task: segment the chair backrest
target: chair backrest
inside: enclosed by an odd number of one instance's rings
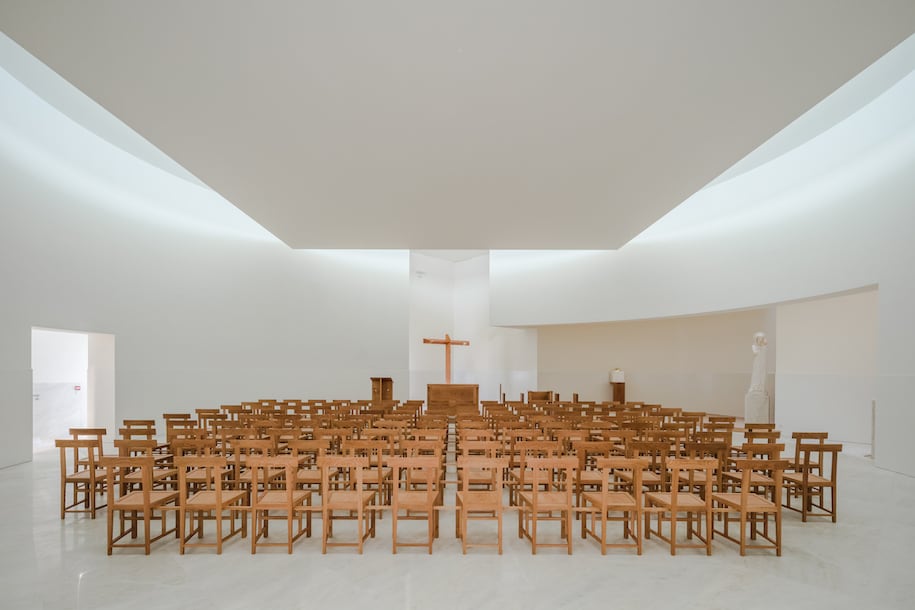
[[[491,475],[490,488],[489,490],[492,495],[501,498],[503,487],[504,474],[509,465],[509,461],[507,457],[498,457],[500,458],[474,456],[459,456],[457,459],[457,467],[465,471],[473,470],[477,473],[482,473],[489,472]],[[470,492],[471,477],[465,476],[461,482],[461,490],[464,492]],[[474,480],[475,485],[480,483],[480,478],[478,475]]]
[[[772,500],[776,507],[781,506],[783,471],[788,468],[789,464],[787,460],[771,459],[735,459],[735,466],[741,474],[741,507],[748,507],[749,498],[758,486],[754,486],[752,480],[753,473],[759,473],[769,477],[773,480],[773,485],[766,488],[766,494],[772,493]]]
[[[370,467],[375,467],[383,465],[388,454],[389,444],[383,440],[371,440],[351,439],[344,441],[342,449],[344,454],[352,456],[360,456],[368,459]]]
[[[646,459],[613,456],[606,458],[599,458],[595,460],[595,464],[602,472],[601,488],[602,504],[606,505],[609,493],[625,489],[635,500],[636,506],[642,506],[642,475],[649,463]],[[620,471],[627,471],[631,473],[630,480],[616,480],[615,474]]]
[[[139,456],[153,456],[154,451],[158,446],[158,441],[150,439],[134,439],[114,439],[114,446],[118,451],[118,455],[122,457]]]
[[[660,487],[665,489],[668,479],[668,460],[671,447],[667,441],[656,442],[648,441],[633,440],[627,447],[627,453],[626,457],[635,458],[645,458],[648,462],[648,467],[647,469],[658,475]]]
[[[466,457],[476,456],[494,458],[498,457],[502,454],[503,446],[499,441],[487,441],[482,440],[478,441],[466,441],[460,444],[460,455]]]
[[[99,467],[98,463],[101,456],[99,444],[95,439],[82,438],[84,439],[55,439],[55,446],[59,448],[60,458],[60,471],[62,477],[68,474],[86,470],[93,472]],[[82,462],[83,468],[79,467]]]
[[[704,489],[700,496],[705,499],[706,508],[710,510],[712,497],[712,488],[714,477],[714,471],[718,466],[718,460],[713,458],[672,458],[667,463],[670,470],[670,496],[671,512],[676,512],[676,507],[678,503],[678,496],[683,493],[691,493],[680,491],[677,481],[681,480],[680,475],[685,473],[688,484],[687,489],[691,491],[698,485],[703,485]],[[701,483],[696,482],[694,477],[695,471],[704,471],[705,475]]]
[[[422,456],[404,457],[396,456],[388,459],[388,465],[393,469],[393,500],[395,507],[398,502],[398,497],[403,484],[403,490],[415,490],[417,484],[422,484],[430,502],[437,498],[440,490],[441,470],[441,461],[439,457],[433,456]]]
[[[288,506],[293,504],[293,496],[296,489],[296,473],[298,466],[298,461],[295,456],[287,455],[249,455],[247,465],[251,473],[251,500],[252,508],[255,507],[260,496],[268,491],[275,491],[280,488],[284,490]],[[281,469],[285,472],[281,478],[276,476],[276,471]]]
[[[334,489],[334,485],[338,479],[346,482],[350,489],[359,492],[364,491],[364,472],[369,466],[369,457],[346,455],[324,455],[318,459],[318,465],[322,471],[322,494]]]
[[[835,485],[837,478],[837,472],[838,454],[843,450],[843,445],[831,443],[829,444],[803,444],[800,451],[801,455],[800,466],[802,470],[803,480],[806,485],[808,477],[814,468],[818,469],[821,477],[829,481],[831,485]]]
[[[215,491],[217,505],[221,504],[223,485],[223,479],[226,474],[228,461],[224,456],[210,455],[175,457],[174,462],[178,471],[179,487],[179,502],[186,503],[187,499],[195,492],[204,489],[210,491]],[[196,477],[192,486],[188,484],[187,474],[191,472],[202,473],[203,477]]]
[[[171,452],[177,457],[188,455],[208,455],[216,453],[217,440],[212,438],[202,439],[175,439],[170,444]]]
[[[82,440],[87,439],[95,441],[98,448],[98,456],[104,456],[103,439],[107,433],[107,429],[103,428],[75,427],[69,429],[69,433],[74,440]]]
[[[792,438],[795,442],[795,464],[800,465],[802,460],[801,451],[801,444],[825,444],[828,438],[828,432],[792,432]]]
[[[154,458],[145,456],[134,456],[130,457],[114,456],[103,456],[100,460],[100,465],[106,469],[106,474],[109,510],[116,505],[120,498],[135,491],[139,491],[142,495],[144,505],[150,505],[150,493],[153,487],[153,480]],[[140,477],[131,480],[131,486],[119,485],[125,476],[135,472],[140,472]],[[135,485],[140,485],[140,489],[136,490]]]
[[[552,493],[558,491],[566,495],[569,508],[572,504],[572,496],[578,468],[578,458],[571,456],[564,457],[529,457],[524,464],[530,473],[531,493],[533,507],[536,511],[539,495],[545,491]],[[545,486],[545,490],[540,490],[541,486]]]
[[[784,443],[746,443],[742,445],[742,450],[748,458],[778,459],[781,455],[785,448]]]
[[[330,440],[326,439],[318,440],[310,440],[296,439],[287,441],[287,446],[290,454],[299,458],[300,465],[309,468],[316,468],[320,458],[327,454],[330,447]]]

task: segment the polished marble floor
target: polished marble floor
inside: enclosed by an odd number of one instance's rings
[[[671,558],[667,547],[657,539],[647,542],[642,557],[620,550],[602,557],[595,543],[576,538],[572,557],[557,549],[545,549],[532,556],[528,542],[517,539],[515,514],[507,514],[504,555],[481,548],[464,557],[453,533],[453,512],[442,514],[442,533],[431,556],[420,549],[401,549],[396,556],[390,552],[390,518],[380,521],[377,538],[368,541],[363,556],[344,548],[322,556],[319,536],[298,541],[292,556],[273,550],[251,556],[247,539],[232,539],[219,557],[207,549],[180,556],[174,538],[159,542],[148,557],[131,550],[105,555],[104,511],[96,520],[70,515],[62,522],[58,515],[58,467],[56,452],[37,453],[33,462],[0,470],[2,554],[0,561],[0,607],[13,609],[306,608],[465,608],[486,609],[627,608],[734,609],[777,608],[882,609],[915,607],[915,520],[909,507],[915,505],[915,479],[875,468],[860,450],[841,456],[839,472],[839,523],[824,520],[802,524],[798,513],[785,512],[784,549],[781,559],[765,551],[741,558],[734,544],[716,537],[711,558],[692,550]]]

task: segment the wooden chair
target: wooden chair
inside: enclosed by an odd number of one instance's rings
[[[828,439],[828,432],[792,432],[792,438],[795,442],[795,449],[794,458],[789,463],[789,469],[798,472],[802,472],[801,446],[804,444],[825,444]],[[822,472],[818,463],[814,462],[808,465],[813,473],[821,476]]]
[[[746,549],[774,549],[777,556],[781,556],[782,540],[781,488],[782,484],[782,474],[789,463],[784,460],[737,460],[736,466],[741,474],[740,492],[720,492],[712,494],[713,511],[724,516],[722,529],[713,530],[713,535],[717,534],[740,545],[740,556],[746,555]],[[764,494],[754,493],[753,475],[761,475],[773,480],[775,487],[775,497],[770,499]],[[736,512],[740,530],[739,537],[735,538],[729,533],[729,525]],[[771,544],[747,544],[748,525],[751,541],[761,537]],[[774,537],[769,534],[769,516],[774,519]]]
[[[136,457],[145,456],[154,459],[154,469],[152,475],[154,485],[158,487],[171,485],[174,489],[177,485],[177,470],[173,464],[173,456],[169,454],[155,453],[160,444],[154,439],[114,439],[114,445],[120,457]],[[122,479],[122,484],[128,485],[137,481],[142,474],[138,471],[125,475]]]
[[[783,478],[786,489],[786,500],[785,507],[802,513],[802,521],[806,522],[809,517],[830,517],[834,524],[837,519],[837,473],[838,455],[842,450],[842,444],[802,444],[800,452],[800,472],[786,473]],[[791,501],[795,496],[801,500],[801,509],[795,508]],[[827,506],[825,498],[828,489],[830,501]],[[820,470],[821,474],[815,474],[816,469]]]
[[[175,457],[175,463],[178,473],[179,536],[180,554],[184,555],[186,547],[216,547],[217,554],[221,554],[223,543],[238,533],[245,538],[248,506],[244,503],[247,495],[245,491],[227,489],[226,476],[228,472],[226,457],[220,456],[201,456]],[[208,518],[214,518],[216,530],[215,542],[190,542],[195,536],[201,540],[204,534],[203,521]],[[230,521],[229,532],[223,537],[223,522],[227,517]],[[240,517],[237,524],[236,517]]]
[[[441,460],[439,456],[423,456],[419,457],[393,457],[388,460],[393,473],[392,513],[392,553],[396,555],[398,547],[428,547],[428,553],[432,554],[433,540],[438,537],[439,521],[436,506],[441,504],[442,495],[441,480]],[[426,520],[428,522],[427,541],[420,543],[398,541],[398,521],[403,520]],[[400,511],[406,511],[403,516]]]
[[[390,467],[386,466],[386,462],[390,455],[390,446],[387,440],[369,440],[351,439],[343,442],[343,453],[350,456],[367,458],[368,462],[365,474],[364,483],[367,489],[373,489],[378,493],[380,504],[389,504],[391,495],[392,472]]]
[[[579,459],[579,465],[577,470],[574,491],[576,502],[576,507],[581,507],[583,501],[582,494],[586,491],[595,491],[601,489],[603,473],[602,469],[597,465],[599,458],[608,458],[613,455],[614,447],[613,443],[608,441],[596,441],[578,440],[572,442],[572,453]]]
[[[669,472],[667,463],[671,447],[667,441],[648,441],[632,440],[627,447],[627,457],[644,459],[648,461],[648,466],[642,474],[642,485],[646,490],[655,491],[664,491],[668,486],[668,480]],[[625,481],[631,476],[630,472],[623,470],[617,476],[620,480]]]
[[[297,458],[298,468],[296,474],[296,483],[300,488],[322,493],[321,483],[322,479],[321,469],[318,465],[320,458],[327,454],[331,443],[328,439],[320,440],[305,440],[297,439],[286,442],[289,454]]]
[[[365,457],[325,455],[318,460],[322,471],[322,553],[326,554],[328,546],[343,547],[356,546],[361,555],[366,538],[375,536],[375,514],[372,506],[375,502],[376,492],[365,488],[364,474],[369,465],[369,459]],[[333,521],[342,517],[334,516],[337,511],[354,514],[357,522],[357,542],[327,542],[333,535]]]
[[[718,466],[718,460],[710,458],[691,459],[687,458],[673,458],[666,463],[670,467],[670,491],[654,491],[645,493],[645,538],[649,539],[652,533],[670,544],[671,555],[676,555],[677,548],[704,548],[707,555],[711,555],[712,529],[712,482],[714,478],[714,471]],[[705,483],[702,493],[686,492],[680,491],[677,482],[681,480],[681,474],[691,474],[703,471]],[[680,520],[685,520],[687,541],[695,536],[702,544],[679,542],[677,535],[677,525]],[[657,530],[651,529],[650,518],[652,513],[657,515]],[[688,476],[687,489],[695,489],[694,479]],[[669,526],[668,535],[663,534],[662,525],[666,522]],[[705,521],[704,533],[701,524]]]
[[[647,465],[647,461],[635,458],[610,457],[596,459],[595,464],[601,474],[600,487],[598,492],[583,491],[581,495],[581,507],[585,511],[581,518],[582,523],[581,534],[583,539],[590,535],[601,543],[601,553],[605,555],[607,548],[636,548],[638,556],[642,554],[642,527],[643,505],[641,476]],[[607,521],[618,521],[622,523],[624,540],[632,539],[632,542],[607,543]],[[625,490],[616,477],[617,473],[625,471],[629,473],[625,486],[630,490]],[[596,531],[598,519],[600,520],[600,532]],[[592,519],[590,529],[588,525],[588,516]]]
[[[64,520],[66,513],[87,513],[95,520],[97,510],[105,507],[105,504],[98,505],[97,496],[105,492],[105,470],[99,466],[100,454],[99,443],[93,439],[56,439],[55,446],[59,449],[60,457],[60,518]],[[68,486],[72,492],[72,498],[68,501],[67,496]]]
[[[502,555],[503,525],[503,481],[510,462],[507,457],[496,458],[467,456],[459,456],[456,461],[460,471],[477,473],[481,478],[485,472],[488,476],[488,482],[483,489],[471,489],[471,476],[462,477],[456,496],[456,516],[455,520],[456,536],[461,539],[463,554],[467,555],[467,549],[471,547],[493,547],[498,549],[498,554]],[[497,524],[497,543],[470,542],[468,524],[469,520],[495,520]]]
[[[578,459],[574,457],[529,457],[524,464],[530,478],[531,489],[520,489],[517,494],[519,507],[518,532],[519,538],[526,537],[531,541],[532,554],[536,554],[538,547],[566,547],[568,555],[572,555],[572,515],[574,510],[573,492],[578,466]],[[538,524],[542,521],[560,521],[560,537],[565,539],[565,543],[548,543],[538,542]]]
[[[177,526],[168,529],[167,520],[167,513],[177,511],[178,492],[173,490],[153,490],[153,471],[155,463],[152,457],[142,457],[101,457],[101,463],[106,469],[107,491],[108,495],[107,528],[107,554],[111,555],[114,548],[144,548],[146,556],[150,553],[151,543],[161,539],[170,534],[177,534]],[[139,521],[143,523],[143,542],[118,542],[129,535],[132,541],[139,537]],[[138,471],[140,475],[134,478],[138,481],[130,486],[121,484],[123,479]],[[151,533],[151,522],[155,519],[160,520],[161,531],[154,537]],[[114,520],[116,513],[120,515],[119,528],[115,533]]]
[[[310,537],[312,518],[310,509],[312,491],[298,489],[295,482],[298,460],[293,456],[274,456],[252,455],[248,457],[248,467],[251,477],[250,511],[251,515],[251,553],[256,554],[258,546],[286,546],[288,554],[292,554],[294,542],[304,534]],[[270,520],[285,520],[287,528],[287,535],[284,542],[258,542],[263,538],[267,538],[269,533],[269,524]],[[305,517],[305,524],[303,527],[303,513]],[[283,474],[277,476],[278,471]]]
[[[105,456],[103,442],[104,437],[107,433],[107,429],[103,428],[73,427],[75,428],[69,428],[68,432],[73,440],[93,440],[97,446],[97,452],[95,456],[97,465],[99,458]],[[81,455],[79,458],[79,466],[85,466],[87,462],[87,456]]]
[[[542,440],[540,441],[524,441],[515,443],[511,458],[517,460],[517,467],[510,468],[508,474],[509,504],[516,507],[519,503],[518,495],[521,491],[529,489],[532,484],[528,472],[527,461],[532,458],[559,457],[562,452],[562,446],[557,441]]]
[[[784,443],[744,443],[739,449],[740,453],[746,457],[741,459],[779,460],[785,447]],[[775,498],[775,479],[763,470],[754,470],[749,475],[753,493],[764,493],[771,498]],[[732,491],[736,490],[740,484],[743,476],[740,472],[727,471],[722,474],[722,482],[723,488],[727,488]],[[736,458],[732,460],[736,465]]]

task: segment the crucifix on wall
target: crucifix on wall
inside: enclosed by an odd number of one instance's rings
[[[423,344],[430,344],[445,345],[445,366],[446,384],[451,384],[451,349],[452,345],[469,346],[471,342],[464,340],[452,340],[449,335],[445,334],[445,339],[439,339],[423,338]]]

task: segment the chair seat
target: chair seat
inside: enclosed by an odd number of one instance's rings
[[[364,507],[370,505],[373,500],[375,495],[375,491],[362,491],[362,492],[342,490],[325,492],[323,503],[325,507],[337,510],[356,510],[360,504]]]
[[[195,483],[203,483],[209,481],[209,479],[206,470],[202,468],[189,471],[187,474],[187,481]],[[221,476],[231,471],[229,468],[222,468],[215,474]]]
[[[626,510],[636,508],[636,501],[631,495],[625,492],[608,492],[607,497],[607,508],[613,510]],[[582,494],[582,500],[590,503],[597,507],[602,505],[603,499],[601,493],[593,493],[587,492]]]
[[[152,471],[152,477],[153,481],[160,481],[164,479],[176,477],[177,475],[177,469],[168,467],[155,467]],[[122,480],[126,482],[137,483],[142,481],[142,475],[141,471],[134,471],[124,476]]]
[[[756,494],[748,494],[747,499],[747,507],[750,512],[773,511],[778,509],[777,505],[760,495]],[[738,510],[741,506],[741,493],[717,493],[712,496],[713,501]]]
[[[699,485],[700,484],[705,484],[706,480],[706,475],[705,471],[694,471],[692,474],[692,478],[693,484]],[[685,473],[681,473],[679,476],[679,481],[682,483],[687,483],[691,480],[689,474]],[[714,482],[717,478],[713,475],[712,479]]]
[[[268,476],[268,480],[272,481],[283,476],[284,474],[284,468],[270,468]],[[252,479],[252,470],[246,470],[241,472],[238,476],[238,481],[246,483],[250,483]]]
[[[705,510],[706,504],[705,500],[696,494],[688,493],[679,493],[677,497],[677,508],[685,510]],[[650,492],[645,494],[646,499],[651,503],[667,507],[671,506],[672,496],[671,492]]]
[[[258,495],[254,503],[252,503],[255,508],[259,510],[272,510],[284,509],[288,507],[287,494],[286,490],[269,490]],[[293,505],[302,504],[311,497],[312,492],[305,490],[295,490],[292,495],[292,501]]]
[[[457,491],[457,497],[458,501],[469,510],[495,510],[502,505],[502,499],[501,495],[490,491]]]
[[[580,471],[579,476],[580,483],[583,485],[600,485],[602,481],[602,472],[599,470],[595,470],[584,470]]]
[[[68,482],[88,482],[93,479],[97,479],[99,481],[103,481],[105,478],[105,469],[96,469],[94,472],[88,469],[79,471],[74,473],[70,473],[66,475],[65,480]]]
[[[827,485],[832,483],[829,479],[818,476],[819,475],[808,474],[807,479],[808,485]],[[801,473],[785,473],[783,477],[785,481],[789,481],[798,484],[803,484],[804,475]]]
[[[469,468],[467,473],[463,470],[458,471],[459,481],[462,481],[465,476],[469,476],[469,483],[472,485],[492,484],[492,474],[491,470],[480,468]]]
[[[306,468],[304,469],[299,469],[296,474],[296,481],[299,483],[320,484],[321,480],[322,474],[320,469]],[[335,470],[331,470],[330,476],[335,476]]]
[[[199,510],[204,510],[210,507],[217,507],[216,500],[216,492],[211,490],[209,491],[203,491],[195,493],[187,499],[186,506],[192,508]],[[233,491],[227,490],[222,492],[222,502],[223,506],[235,503],[246,496],[246,492],[242,491]]]
[[[142,491],[134,491],[118,498],[114,507],[119,510],[142,510],[144,506],[144,495]],[[157,507],[176,500],[179,493],[172,491],[149,491],[149,498],[151,507]]]
[[[409,510],[427,510],[429,503],[429,495],[427,491],[399,491],[397,503],[400,509]]]
[[[548,492],[540,491],[537,495],[537,511],[565,510],[569,509],[568,496],[562,492]],[[533,505],[533,493],[525,491],[519,494],[521,502]]]
[[[755,472],[750,475],[750,485],[773,485],[774,481],[770,476]],[[741,481],[741,475],[738,473],[729,472],[723,473],[723,477],[729,480],[738,482]]]

